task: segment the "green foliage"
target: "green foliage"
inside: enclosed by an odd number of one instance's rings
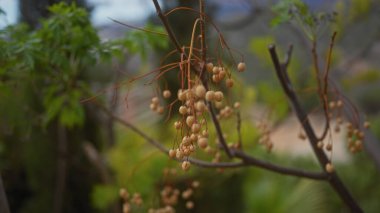
[[[95,208],[100,209],[106,209],[110,204],[118,199],[119,193],[119,188],[115,186],[111,185],[96,185],[93,189],[92,196],[91,194],[92,199],[92,203]]]
[[[317,34],[322,32],[326,29],[327,25],[325,24],[335,20],[335,13],[315,13],[311,12],[307,5],[303,1],[299,0],[285,0],[281,1],[271,8],[277,14],[275,18],[271,20],[271,26],[275,27],[280,24],[288,22],[292,20],[295,20],[310,40],[314,40],[317,38]]]
[[[251,39],[249,46],[250,50],[259,60],[265,67],[271,67],[272,65],[271,61],[270,56],[268,53],[268,45],[273,44],[275,40],[272,36],[264,36],[260,37],[255,37]]]

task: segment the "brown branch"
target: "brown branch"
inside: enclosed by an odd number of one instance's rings
[[[160,6],[157,0],[152,0],[156,9],[156,12],[158,16],[161,20],[167,32],[170,39],[175,47],[179,53],[184,53],[182,50],[180,45],[173,31],[168,22],[168,20],[165,15],[164,15]]]
[[[292,106],[309,140],[311,146],[323,170],[326,164],[330,162],[323,150],[318,148],[317,144],[319,140],[316,135],[311,125],[307,115],[301,106],[297,96],[292,88],[288,86],[287,79],[288,79],[287,74],[286,67],[280,63],[274,45],[270,45],[269,50],[271,57],[278,79]],[[328,181],[332,187],[343,201],[350,209],[353,212],[363,212],[359,206],[346,187],[343,183],[338,176],[336,172],[331,172],[333,173],[328,174]]]
[[[257,167],[277,173],[293,176],[312,179],[317,180],[323,180],[327,178],[327,175],[324,173],[320,173],[304,171],[298,169],[288,168],[277,165],[257,159],[253,157],[248,155],[240,150],[234,150],[233,155],[236,158],[243,161],[237,162],[219,162],[217,163],[209,162],[189,157],[185,159],[197,166],[205,168],[237,168],[242,167],[253,166]],[[167,155],[169,150],[160,143],[155,140],[146,134],[134,125],[126,121],[115,115],[105,107],[100,104],[96,105],[105,113],[116,121],[120,123],[139,135],[141,137],[145,139],[149,143]],[[181,160],[175,159],[178,161],[183,161]]]

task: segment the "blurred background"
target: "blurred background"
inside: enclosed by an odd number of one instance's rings
[[[187,210],[184,198],[179,200],[176,208],[177,212],[303,212],[342,212],[348,211],[327,183],[280,175],[254,168],[223,170],[193,168],[187,174],[180,170],[178,164],[148,144],[140,137],[108,116],[97,105],[106,106],[109,111],[134,124],[168,147],[173,146],[176,135],[172,125],[176,118],[157,115],[149,110],[150,99],[159,91],[158,86],[174,90],[179,87],[175,76],[166,75],[167,79],[148,86],[151,76],[128,83],[134,77],[150,71],[160,66],[161,60],[173,48],[165,38],[116,23],[112,19],[131,26],[162,31],[161,23],[156,16],[152,1],[146,0],[78,0],[74,1],[44,0],[0,0],[0,173],[11,212],[34,213],[121,212],[122,201],[119,197],[119,188],[126,188],[130,194],[141,193],[143,205],[133,207],[133,212],[148,212],[149,208],[160,208],[160,192],[166,184],[183,191],[194,181],[199,181],[200,185],[191,198],[195,207]],[[232,76],[237,79],[235,91],[228,94],[229,100],[242,102],[242,138],[246,151],[265,160],[288,166],[317,171],[319,167],[307,142],[298,139],[300,128],[276,79],[267,48],[268,44],[275,43],[281,56],[285,54],[289,43],[295,46],[289,72],[305,108],[309,111],[315,128],[322,132],[323,124],[318,97],[314,93],[316,86],[312,76],[311,44],[301,27],[293,22],[274,26],[274,21],[278,14],[275,7],[280,1],[248,0],[206,0],[206,12],[219,28],[230,47],[236,50],[235,60],[242,60],[241,53],[248,68],[244,74]],[[343,91],[341,95],[349,98],[366,121],[371,121],[371,132],[366,137],[364,151],[352,154],[347,147],[345,128],[333,135],[334,146],[331,158],[343,181],[366,212],[378,212],[380,208],[380,142],[380,104],[378,92],[380,88],[380,0],[304,0],[311,12],[337,14],[332,22],[322,23],[318,33],[318,52],[323,66],[332,31],[338,32],[332,59],[331,72],[332,82]],[[196,15],[187,11],[178,11],[167,16],[181,43],[188,44]],[[271,136],[274,146],[271,154],[257,142],[261,133],[255,125],[259,121],[266,121],[271,128]],[[198,0],[161,0],[160,3],[165,11],[178,7],[198,7]],[[228,141],[235,142],[237,135],[236,130],[229,128],[236,125],[236,119],[224,123]],[[217,49],[218,39],[216,31],[211,26],[207,32],[210,50]],[[77,7],[61,4],[59,2],[75,2]],[[223,59],[231,64],[231,58],[222,54]],[[178,58],[167,58],[168,63]],[[200,155],[204,160],[210,157]]]

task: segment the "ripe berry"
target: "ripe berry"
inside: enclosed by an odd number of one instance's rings
[[[244,62],[240,62],[237,67],[238,71],[240,72],[244,72],[246,68],[246,66]]]
[[[214,97],[215,101],[219,102],[223,100],[223,93],[220,91],[216,91],[214,95]]]
[[[194,207],[194,203],[191,201],[187,201],[186,204],[186,208],[189,209],[193,209]]]
[[[200,112],[203,112],[206,108],[206,106],[204,102],[202,101],[204,100],[199,100],[201,101],[196,102],[195,107],[196,110]]]
[[[180,114],[185,115],[187,112],[187,108],[184,106],[180,106],[179,111]]]
[[[234,83],[234,81],[233,80],[229,78],[230,79],[226,79],[226,86],[230,88],[233,87]]]
[[[206,100],[209,101],[213,101],[214,99],[215,94],[214,91],[207,91],[205,97]]]
[[[190,166],[191,165],[189,161],[183,161],[181,166],[182,170],[187,171],[189,170]]]
[[[197,97],[202,98],[204,98],[206,93],[206,90],[204,86],[202,85],[198,85],[195,89],[195,93]]]
[[[186,119],[186,123],[189,127],[192,126],[195,120],[194,116],[188,116]]]
[[[194,133],[198,133],[199,132],[201,128],[200,124],[196,123],[194,123],[191,128],[192,132]]]
[[[220,67],[217,66],[213,67],[213,71],[212,69],[213,74],[218,74],[219,72],[219,68]]]
[[[206,64],[206,69],[208,72],[212,72],[214,67],[213,65],[214,64],[210,62]]]
[[[153,97],[152,99],[152,103],[158,105],[159,103],[159,98],[157,97]]]
[[[334,166],[330,163],[327,163],[325,166],[325,170],[329,173],[333,173],[335,169],[334,170]]]
[[[369,127],[370,129],[370,122],[369,121],[365,121],[364,124],[364,128],[368,129]]]
[[[198,146],[203,149],[205,149],[208,145],[208,139],[204,137],[202,137],[198,139]]]
[[[234,104],[234,108],[237,109],[239,109],[241,105],[240,102],[235,102]]]
[[[158,105],[153,103],[150,104],[150,108],[153,112],[154,111],[157,109]]]
[[[177,93],[178,99],[178,100],[183,101],[187,100],[186,99],[186,92],[181,89],[179,90],[178,91],[178,95]]]
[[[170,98],[171,96],[171,92],[168,90],[164,90],[163,93],[163,97],[166,98]]]
[[[163,114],[164,112],[164,107],[160,106],[157,108],[157,112],[160,114]]]
[[[169,157],[171,158],[175,158],[176,156],[176,150],[170,149],[169,152]]]
[[[180,121],[176,121],[174,124],[174,125],[177,130],[181,128],[182,127],[182,123]]]

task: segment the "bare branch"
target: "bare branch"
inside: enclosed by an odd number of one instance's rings
[[[311,125],[307,115],[301,106],[299,102],[298,98],[293,89],[289,87],[286,79],[290,79],[287,76],[287,72],[284,65],[280,63],[274,45],[270,45],[269,48],[270,55],[275,68],[276,73],[281,85],[289,100],[309,140],[311,146],[323,170],[326,164],[330,162],[323,150],[318,148],[317,144],[319,140],[316,135]],[[351,210],[353,212],[363,212],[359,206],[346,187],[342,182],[338,176],[336,172],[331,172],[333,173],[328,174],[328,180],[330,184],[334,189],[340,197]]]
[[[292,176],[307,178],[317,180],[323,180],[327,178],[327,175],[324,173],[308,172],[296,169],[284,167],[267,162],[260,160],[248,155],[240,150],[234,150],[232,156],[236,156],[234,157],[243,161],[237,162],[219,162],[217,163],[209,162],[189,157],[185,159],[197,166],[207,168],[235,168],[251,166],[255,166],[263,169],[282,174]],[[169,150],[160,143],[155,140],[146,134],[138,128],[132,124],[124,120],[110,112],[107,108],[100,104],[96,105],[105,113],[116,121],[122,124],[136,133],[143,138],[149,143],[164,153],[167,154]],[[181,160],[175,159],[178,161],[183,161]]]

